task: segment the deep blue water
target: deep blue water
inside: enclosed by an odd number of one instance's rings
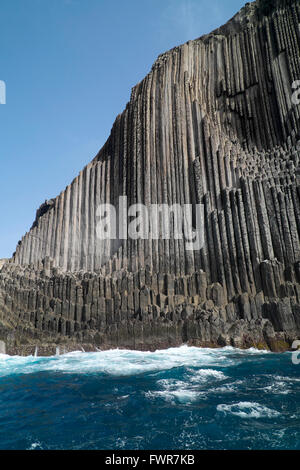
[[[292,364],[291,353],[276,354],[252,350],[244,351],[229,348],[214,350],[183,347],[152,353],[115,350],[95,353],[75,353],[47,358],[0,356],[0,449],[156,449],[300,449],[300,366]]]

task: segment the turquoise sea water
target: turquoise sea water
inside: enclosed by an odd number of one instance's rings
[[[93,353],[72,353],[48,358],[36,357],[13,357],[0,355],[0,449],[156,449],[300,449],[300,366],[292,364],[291,353],[277,354],[253,350],[245,351],[229,348],[215,350],[191,348],[185,346],[154,353],[117,350]]]

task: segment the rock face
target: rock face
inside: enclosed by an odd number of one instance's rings
[[[7,259],[0,259],[0,271],[4,265],[10,260]]]
[[[132,90],[131,98],[124,112],[117,117],[108,140],[97,156],[57,198],[44,203],[37,212],[32,228],[21,240],[12,259],[0,270],[0,340],[4,341],[8,352],[31,353],[36,343],[44,353],[53,353],[58,343],[69,350],[82,345],[86,349],[121,347],[148,349],[188,343],[203,346],[217,346],[260,347],[285,351],[300,334],[300,206],[299,202],[300,108],[293,87],[300,78],[300,4],[297,0],[274,1],[271,8],[262,0],[247,5],[228,23],[210,34],[175,48],[159,57],[148,76]],[[127,195],[129,204],[204,204],[204,246],[199,251],[188,251],[183,240],[98,240],[96,231],[98,206],[102,203],[118,204],[119,197]]]

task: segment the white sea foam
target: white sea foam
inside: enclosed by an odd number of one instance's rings
[[[274,376],[274,380],[278,381],[289,382],[300,382],[300,377],[293,377],[285,376],[287,377],[279,376]]]
[[[235,348],[231,346],[226,346],[222,348],[221,347],[221,351],[225,352],[243,354],[247,354],[245,355],[254,354],[259,354],[257,355],[264,354],[272,354],[272,352],[268,350],[263,350],[257,349],[253,347],[246,349]]]
[[[236,364],[236,357],[231,356],[238,354],[247,354],[247,352],[235,349],[231,347],[216,349],[211,349],[183,346],[154,352],[145,352],[114,349],[116,350],[103,351],[91,353],[84,353],[80,351],[49,357],[37,357],[31,356],[27,357],[0,355],[0,376],[19,373],[25,374],[41,371],[58,371],[62,373],[91,373],[95,372],[104,373],[117,376],[126,376],[150,372],[154,373],[179,367],[202,368],[197,372],[193,371],[193,381],[204,381],[209,379],[215,379],[220,380],[225,378],[222,373],[216,370],[203,368],[216,367],[231,366]],[[257,354],[263,354],[260,350],[254,353]],[[249,350],[250,354],[253,354],[255,350]]]
[[[229,393],[234,393],[238,392],[238,391],[244,383],[245,382],[241,380],[237,380],[233,382],[228,384],[221,385],[217,387],[212,387],[214,388],[210,390],[210,393],[218,394]]]
[[[241,418],[272,418],[276,417],[280,415],[280,413],[267,407],[254,402],[241,402],[234,404],[219,404],[217,407],[217,411],[227,414],[231,414],[237,416]]]
[[[200,383],[204,383],[210,380],[216,380],[218,381],[227,379],[223,372],[213,369],[198,369],[200,370],[193,371],[193,376],[190,378],[191,382]]]
[[[145,397],[152,399],[159,398],[163,399],[168,402],[174,403],[177,401],[181,403],[190,403],[195,401],[201,397],[201,393],[194,390],[189,390],[185,388],[180,388],[177,390],[168,389],[159,391],[150,391],[145,393]]]
[[[0,360],[5,360],[11,357],[11,356],[4,354],[0,354]]]
[[[271,354],[272,352],[268,350],[262,350],[258,349],[251,347],[253,348],[251,348],[244,350],[238,350],[241,351],[247,354],[256,354],[254,355],[259,354],[257,355],[264,354]]]
[[[42,450],[43,448],[40,442],[33,442],[28,449],[29,450]]]
[[[201,385],[206,382],[225,379],[224,373],[211,369],[201,369],[198,371],[193,370],[194,376],[188,376],[186,381],[179,380],[171,378],[169,379],[162,379],[157,381],[157,386],[163,389],[162,390],[156,391],[150,391],[145,393],[146,397],[153,399],[154,398],[161,398],[169,402],[191,403],[199,399],[207,399],[207,391],[199,390],[199,384]]]
[[[182,388],[186,387],[186,382],[180,380],[172,379],[162,379],[157,381],[157,384],[167,390]]]
[[[285,376],[287,377],[279,376],[270,376],[272,383],[269,385],[262,388],[262,390],[266,393],[271,393],[277,395],[287,395],[293,392],[295,385],[300,382],[300,378],[298,377],[293,377]]]
[[[46,357],[48,358],[31,356],[27,357],[0,355],[0,375],[5,375],[13,373],[31,373],[39,371],[59,371],[65,373],[76,373],[99,372],[115,375],[132,375],[147,372],[161,371],[183,366],[190,367],[199,367],[209,365],[217,361],[226,362],[226,357],[222,356],[221,350],[215,350],[203,349],[184,346],[177,348],[172,348],[167,350],[152,352],[144,352],[124,350],[114,350],[91,353],[74,352],[58,356]]]
[[[290,389],[287,385],[286,381],[284,381],[280,380],[282,381],[277,381],[268,386],[263,387],[262,391],[263,390],[266,393],[270,393],[278,395],[285,395],[290,393]]]

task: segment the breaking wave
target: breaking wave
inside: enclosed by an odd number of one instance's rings
[[[217,406],[217,410],[224,413],[230,413],[233,415],[238,416],[242,418],[271,418],[276,417],[280,415],[280,413],[265,406],[263,406],[257,403],[251,402],[239,402],[241,403],[231,404],[232,405],[221,404]]]
[[[181,346],[181,347],[153,352],[144,352],[118,349],[106,351],[87,353],[80,351],[50,357],[16,356],[0,355],[0,376],[4,375],[33,373],[40,371],[50,371],[66,373],[95,373],[100,372],[112,375],[121,376],[127,376],[144,373],[171,369],[178,367],[203,367],[212,365],[217,366],[230,366],[236,364],[236,358],[241,358],[246,355],[258,354],[260,355],[268,353],[267,351],[258,351],[254,349],[249,349],[248,351],[240,350],[229,347],[218,349],[202,349],[194,347]],[[193,381],[202,380],[207,376],[215,374],[221,376],[222,372],[209,370],[199,370],[194,374]],[[234,352],[235,359],[231,358]]]

